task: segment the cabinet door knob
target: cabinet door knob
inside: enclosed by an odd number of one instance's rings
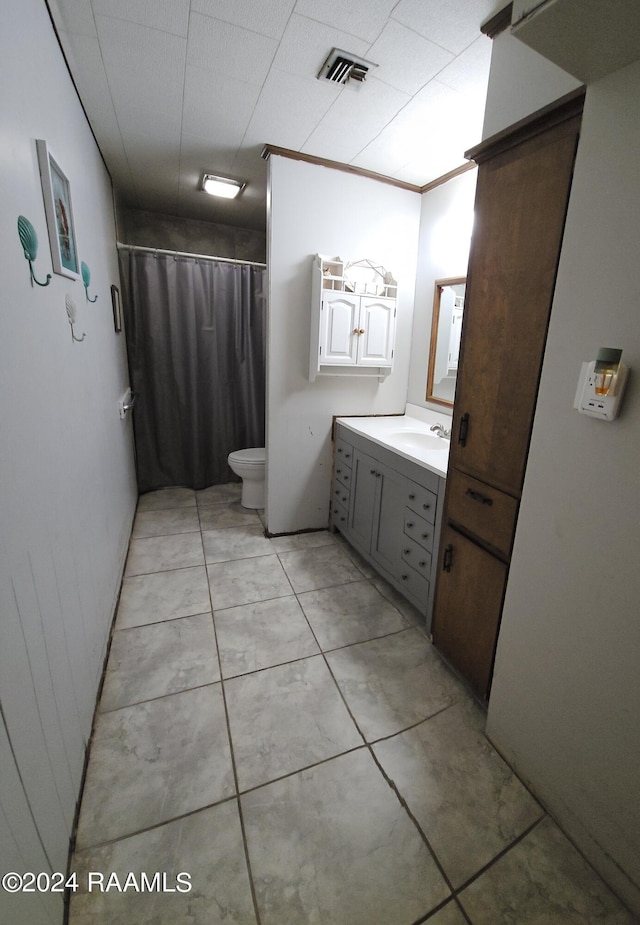
[[[424,568],[426,565],[426,561],[424,560],[420,561],[418,562],[420,563],[418,563],[421,568]]]
[[[370,474],[374,475],[376,474],[375,469],[371,469],[370,472]]]
[[[408,527],[406,528],[413,528],[414,524],[413,522],[407,522],[406,526]]]
[[[407,549],[404,549],[403,551],[405,555],[409,555],[411,551],[408,547]]]
[[[409,576],[407,574],[403,574],[402,573],[401,578],[403,581],[407,581]]]
[[[424,503],[422,508],[426,510],[429,509],[431,505],[427,503]]]
[[[410,501],[415,499],[415,494],[412,493],[408,495]]]
[[[363,334],[365,333],[365,329],[360,328],[358,331],[359,334]]]
[[[421,536],[421,538],[426,539],[428,538],[430,534],[428,533],[422,533]]]

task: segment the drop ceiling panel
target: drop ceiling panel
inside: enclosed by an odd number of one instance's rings
[[[97,17],[96,21],[103,59],[110,88],[114,98],[117,114],[119,106],[125,107],[132,96],[143,106],[149,106],[157,110],[166,109],[181,110],[186,50],[186,40],[165,32],[107,17]]]
[[[304,144],[303,152],[349,163],[397,114],[410,101],[411,97],[369,76],[363,84],[349,84],[344,87],[330,108]]]
[[[305,142],[333,103],[340,90],[333,85],[311,78],[292,80],[288,74],[272,69],[260,95],[258,103],[247,130],[245,142],[249,144],[273,143],[283,147],[301,150]]]
[[[443,68],[454,59],[452,54],[407,28],[399,23],[389,21],[379,38],[369,50],[367,58],[380,66],[376,70],[376,78],[408,94],[414,94]]]
[[[237,0],[192,0],[192,11],[201,13],[214,18],[243,27],[276,39],[280,38],[295,5],[295,0],[259,0],[248,5]]]
[[[480,36],[463,52],[458,56],[437,75],[437,80],[442,83],[480,103],[483,110],[486,96],[491,56],[492,42],[487,36]]]
[[[298,0],[295,8],[297,13],[306,16],[312,20],[329,25],[343,32],[371,43],[376,41],[398,0],[350,0],[350,2],[336,2],[336,0]],[[344,50],[354,50],[347,45]]]
[[[65,32],[88,36],[96,36],[97,34],[92,6],[84,0],[48,0],[52,16],[59,32]]]
[[[287,25],[272,66],[279,71],[298,76],[315,78],[331,50],[336,47],[361,57],[367,57],[368,43],[331,26],[315,22],[311,19],[294,14]]]
[[[189,64],[220,73],[230,77],[260,86],[265,79],[277,48],[276,40],[259,34],[254,31],[192,12],[190,24],[187,54],[187,60]]]
[[[494,0],[458,0],[454,3],[437,0],[401,0],[393,12],[393,18],[438,45],[457,55],[476,39],[479,33],[479,25],[503,7],[507,3]]]
[[[239,146],[243,137],[259,96],[260,88],[254,85],[188,65],[186,73],[182,127],[184,133],[195,136],[216,138],[222,136],[228,146]]]
[[[189,18],[189,0],[91,0],[91,5],[96,15],[107,16],[146,26],[186,38]]]

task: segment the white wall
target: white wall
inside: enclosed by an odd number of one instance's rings
[[[276,533],[328,526],[331,467],[330,433],[333,415],[403,412],[406,404],[421,197],[416,193],[352,174],[272,155],[269,161],[270,204],[268,238],[269,294],[267,404],[267,515],[269,532]],[[312,258],[315,253],[338,255],[345,259],[369,258],[383,264],[398,280],[397,339],[393,373],[381,384],[377,378],[318,377],[313,384],[308,380]]]
[[[425,402],[435,284],[436,279],[450,278],[466,276],[473,220],[473,210],[477,172],[474,168],[422,195],[417,275],[408,390],[408,399],[410,403],[432,408],[443,414],[451,413],[440,405]]]
[[[640,144],[640,63],[635,63],[588,88],[530,452],[500,634],[488,721],[489,735],[623,899],[640,915],[640,646],[638,540],[640,517],[640,399],[637,379],[640,368],[639,311],[640,190],[636,157]],[[599,346],[623,347],[623,357],[633,371],[620,419],[609,424],[581,416],[572,407],[581,362],[593,358]]]
[[[113,333],[110,285],[118,282],[111,185],[69,78],[43,0],[21,0],[5,17],[0,35],[0,84],[3,88],[0,134],[2,304],[0,310],[0,524],[0,698],[2,713],[0,724],[0,806],[4,818],[0,828],[0,869],[6,870],[64,870],[97,689],[126,550],[136,495],[129,422],[120,422],[115,403],[128,383],[124,337]],[[35,138],[45,138],[70,179],[80,258],[91,267],[91,295],[98,294],[98,302],[87,304],[82,283],[54,275],[48,288],[32,287],[16,227],[20,213],[33,223],[40,243],[34,271],[41,280],[52,270],[35,146]],[[18,924],[62,921],[60,895],[13,898],[0,891],[0,919]],[[87,332],[83,343],[73,343],[65,309],[65,295],[70,294],[79,308],[78,333]]]
[[[580,86],[580,82],[513,37],[507,29],[493,40],[491,65],[482,137],[486,139],[556,100]]]

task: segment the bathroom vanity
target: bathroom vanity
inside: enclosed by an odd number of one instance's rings
[[[425,615],[427,631],[430,627],[434,589],[434,571],[437,557],[448,457],[449,440],[430,432],[430,425],[443,418],[426,411],[421,419],[410,415],[336,419],[334,436],[334,468],[332,485],[330,523],[384,578]]]

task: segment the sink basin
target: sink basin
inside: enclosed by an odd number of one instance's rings
[[[419,431],[410,431],[402,430],[393,432],[390,435],[391,440],[397,445],[410,451],[428,451],[432,450],[447,451],[450,445],[449,440],[438,436],[434,434],[429,434]]]

